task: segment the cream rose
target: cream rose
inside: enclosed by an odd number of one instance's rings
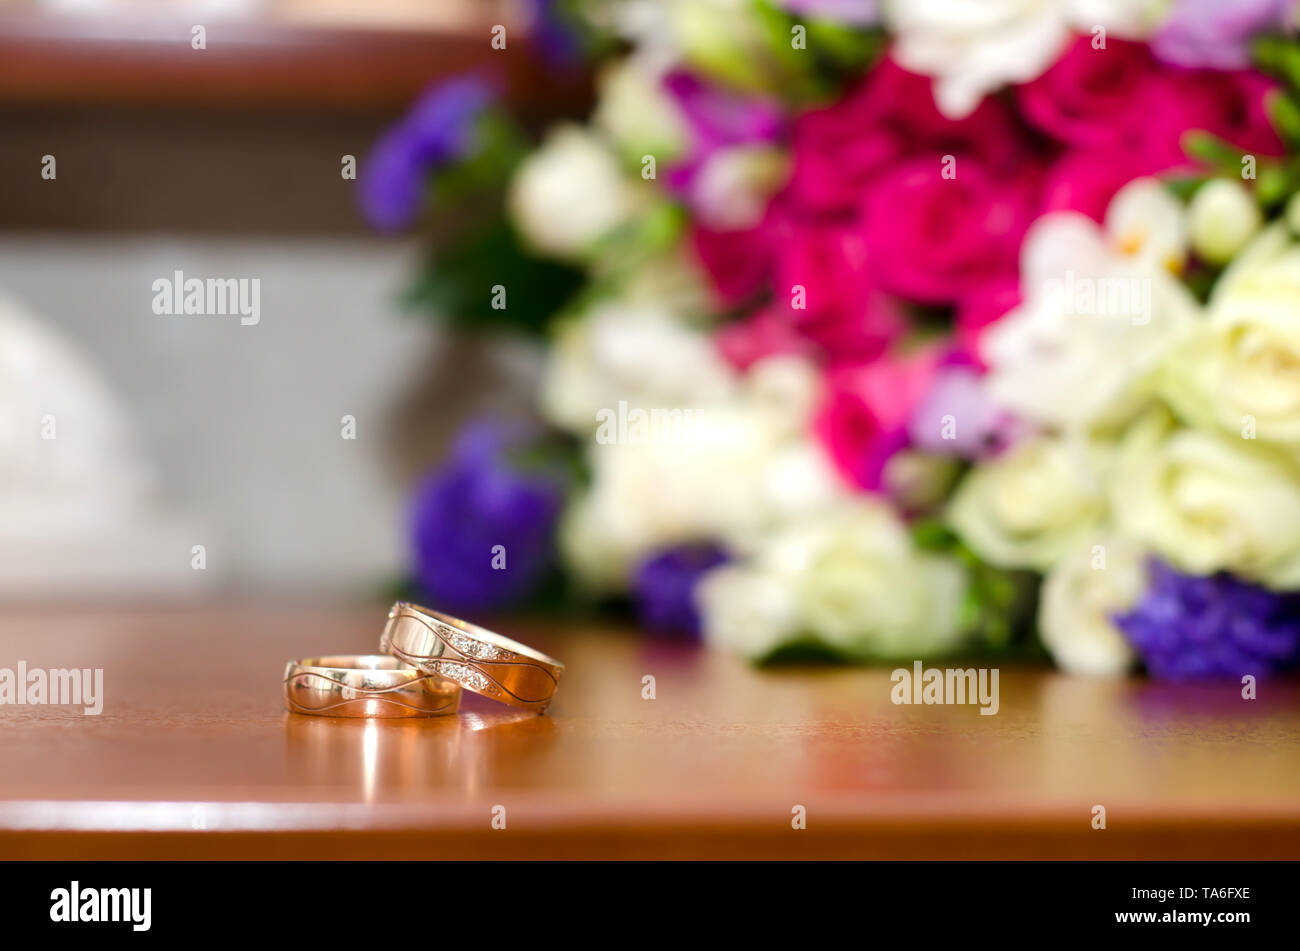
[[[762,659],[799,636],[799,618],[793,588],[784,577],[772,576],[748,566],[725,565],[707,573],[696,586],[695,599],[702,621],[702,633],[706,644],[756,660]]]
[[[1184,571],[1203,576],[1224,569],[1276,589],[1300,588],[1300,470],[1293,458],[1254,441],[1176,426],[1167,412],[1157,409],[1138,422],[1124,440],[1109,493],[1115,524],[1120,531],[1144,544]]]
[[[602,138],[579,126],[565,125],[553,131],[539,148],[522,163],[510,186],[507,202],[511,217],[524,239],[538,251],[562,258],[582,258],[592,251],[597,242],[631,217],[635,207],[634,194],[615,154]]]
[[[717,642],[762,645],[764,653],[796,637],[816,639],[842,653],[867,658],[912,658],[945,652],[959,645],[962,635],[960,613],[967,583],[965,568],[953,558],[917,551],[904,525],[886,505],[867,499],[845,497],[839,505],[767,535],[747,561],[718,569],[706,577],[700,602],[706,631]],[[760,613],[757,636],[734,632],[734,619],[748,611]],[[729,602],[742,598],[754,601],[749,609]]]
[[[558,328],[543,371],[540,398],[543,415],[554,424],[582,436],[592,434],[597,429],[599,412],[617,409],[620,401],[646,409],[698,409],[731,398],[738,384],[736,377],[718,353],[708,335],[658,306],[613,298],[600,303]]]
[[[1300,449],[1300,245],[1291,240],[1284,226],[1279,223],[1255,240],[1221,278],[1208,308],[1208,319],[1170,355],[1160,375],[1159,391],[1182,418],[1199,427],[1213,427],[1239,438],[1254,438]]]
[[[948,521],[969,547],[984,560],[1003,568],[1044,570],[1088,537],[1105,514],[1104,478],[1113,451],[1100,443],[1040,436],[1017,444],[1004,454],[973,469],[959,485],[948,507]]]
[[[1134,651],[1112,620],[1113,615],[1130,609],[1146,588],[1147,581],[1143,550],[1126,539],[1113,535],[1097,535],[1084,540],[1052,566],[1044,580],[1039,601],[1038,626],[1041,639],[1058,666],[1069,673],[1098,676],[1121,675],[1132,667],[1136,658]]]

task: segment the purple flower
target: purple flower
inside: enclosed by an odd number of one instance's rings
[[[700,633],[700,619],[694,600],[694,587],[704,573],[727,560],[726,552],[715,544],[695,544],[666,549],[641,562],[634,573],[633,586],[638,615],[642,627],[649,631],[668,634],[685,635],[698,640]]]
[[[912,446],[933,454],[973,459],[983,458],[1001,451],[1026,433],[1027,427],[1015,416],[992,401],[977,368],[955,362],[939,369],[928,392],[918,405],[907,426]]]
[[[372,226],[381,231],[392,232],[409,226],[420,213],[427,177],[439,167],[469,157],[476,148],[476,122],[495,97],[488,82],[476,75],[447,80],[425,92],[401,120],[382,135],[361,167],[359,175],[359,197],[363,213]]]
[[[527,0],[526,8],[529,16],[529,33],[547,64],[563,68],[574,67],[582,62],[585,52],[585,43],[583,35],[577,24],[567,11],[564,0]]]
[[[874,26],[879,20],[878,0],[780,0],[779,5],[791,13],[858,27]]]
[[[1225,69],[1243,69],[1251,64],[1249,41],[1257,34],[1283,27],[1294,9],[1296,0],[1182,0],[1151,40],[1152,49],[1161,60],[1180,66]]]
[[[1142,656],[1151,675],[1162,679],[1179,680],[1265,676],[1300,663],[1300,593],[1278,593],[1245,582],[1223,572],[1206,578],[1182,574],[1154,559],[1149,570],[1150,587],[1133,609],[1114,618],[1116,624]]]
[[[663,87],[675,102],[690,127],[691,143],[688,154],[670,169],[667,180],[669,187],[696,206],[696,189],[702,173],[711,160],[726,149],[742,145],[774,143],[784,127],[784,115],[775,101],[729,92],[682,70],[674,70],[663,77]]]
[[[527,428],[486,421],[472,424],[461,432],[446,463],[427,477],[414,494],[411,526],[417,584],[436,604],[467,611],[504,607],[518,602],[533,592],[554,563],[553,534],[564,496],[564,480],[552,471],[526,472],[513,463],[512,454],[529,447],[531,435]]]

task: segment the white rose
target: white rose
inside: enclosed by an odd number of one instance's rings
[[[736,386],[735,375],[716,350],[709,336],[652,304],[617,299],[600,302],[587,313],[558,327],[544,370],[539,399],[543,415],[555,425],[583,436],[595,432],[600,411],[617,409],[620,401],[645,409],[696,409],[731,398]]]
[[[961,640],[960,613],[967,582],[964,567],[953,558],[917,551],[904,525],[886,504],[857,497],[817,515],[802,520],[766,538],[754,561],[758,570],[771,579],[788,579],[795,593],[799,630],[845,653],[878,658],[916,657],[953,649]]]
[[[751,659],[761,659],[798,637],[798,614],[793,589],[786,578],[768,575],[751,567],[724,565],[707,573],[696,586],[694,594],[701,618],[705,644],[740,654]]]
[[[1020,442],[1001,455],[973,468],[959,485],[948,507],[947,520],[970,548],[983,559],[1001,568],[1044,570],[1090,535],[1105,513],[1104,479],[1112,451],[1100,443],[1040,437]]]
[[[798,435],[807,431],[809,422],[821,394],[822,383],[820,370],[805,357],[790,355],[776,355],[762,358],[751,365],[744,375],[742,384],[744,398],[752,402],[758,411],[765,413],[778,431],[791,435]]]
[[[1037,77],[1055,61],[1075,31],[1087,34],[1100,25],[1112,35],[1138,39],[1154,25],[1162,0],[884,0],[882,14],[894,41],[892,55],[908,70],[934,77],[935,103],[946,116],[956,119],[968,115],[986,95],[1010,83],[1024,83]]]
[[[1160,376],[1160,392],[1180,416],[1198,427],[1215,427],[1233,435],[1278,443],[1291,448],[1300,448],[1300,249],[1280,223],[1262,234],[1221,277],[1209,304],[1207,321],[1169,356]]]
[[[734,404],[705,407],[693,423],[687,441],[652,439],[643,443],[591,444],[589,451],[592,482],[577,502],[571,525],[560,537],[567,563],[592,588],[624,585],[634,563],[656,549],[689,541],[751,539],[759,535],[771,510],[765,503],[765,476],[781,443],[760,415]]]
[[[512,182],[506,199],[511,216],[522,237],[541,252],[565,258],[581,258],[592,251],[596,243],[629,218],[634,210],[633,193],[618,160],[603,140],[581,126],[567,125],[552,131],[542,146],[523,161]]]
[[[1166,354],[1198,319],[1198,305],[1186,288],[1163,268],[1149,267],[1140,257],[1123,253],[1122,234],[1111,237],[1082,215],[1064,212],[1046,215],[1032,225],[1022,248],[1022,284],[1025,302],[990,329],[986,338],[990,370],[987,380],[991,400],[1024,418],[1055,428],[1084,428],[1096,425],[1123,425],[1139,411],[1153,391],[1155,371]]]
[[[1039,600],[1038,623],[1040,637],[1058,666],[1068,673],[1097,676],[1119,675],[1130,669],[1136,660],[1135,652],[1112,621],[1113,615],[1129,610],[1146,589],[1147,581],[1143,550],[1118,535],[1094,537],[1072,550],[1051,567],[1044,580]]]
[[[1253,441],[1175,426],[1163,408],[1142,418],[1125,437],[1111,486],[1110,499],[1116,527],[1186,572],[1204,576],[1224,569],[1276,589],[1300,588],[1300,470],[1295,461],[1279,451]]]
[[[1263,221],[1260,210],[1253,196],[1239,180],[1214,179],[1204,184],[1194,194],[1188,210],[1188,219],[1192,245],[1199,256],[1210,263],[1222,265],[1231,260],[1259,230]]]

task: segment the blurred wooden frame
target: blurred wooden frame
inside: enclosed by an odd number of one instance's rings
[[[497,78],[514,109],[526,114],[572,114],[590,101],[589,79],[578,72],[551,67],[527,45],[521,29],[512,29],[507,50],[490,48],[490,26],[404,31],[300,25],[283,21],[211,20],[206,23],[206,49],[191,48],[191,24],[185,21],[21,14],[0,12],[0,104],[62,106],[176,106],[249,110],[299,110],[386,113],[404,108],[427,85],[438,78],[477,69]]]

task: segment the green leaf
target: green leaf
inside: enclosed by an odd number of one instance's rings
[[[1258,201],[1265,209],[1271,209],[1285,201],[1296,189],[1296,176],[1294,172],[1276,163],[1259,163],[1255,185],[1255,193]]]
[[[1230,168],[1239,169],[1242,151],[1216,136],[1204,131],[1196,130],[1185,133],[1180,140],[1183,150],[1189,157],[1206,162],[1219,169]]]
[[[1163,184],[1172,195],[1180,201],[1186,203],[1209,178],[1202,176],[1184,176],[1182,177],[1171,177],[1163,180]]]
[[[1261,69],[1283,79],[1294,89],[1300,90],[1300,47],[1293,38],[1279,34],[1269,34],[1256,39],[1252,47],[1255,61]]]
[[[570,266],[530,256],[504,217],[498,217],[491,222],[441,243],[435,249],[428,265],[405,296],[410,306],[428,311],[449,324],[471,330],[512,329],[536,335],[544,334],[552,316],[563,308],[584,283],[584,273]],[[505,307],[493,308],[494,288],[499,285],[505,289]]]
[[[1270,120],[1283,141],[1293,145],[1300,141],[1300,106],[1293,97],[1277,90],[1266,98],[1266,110]]]

